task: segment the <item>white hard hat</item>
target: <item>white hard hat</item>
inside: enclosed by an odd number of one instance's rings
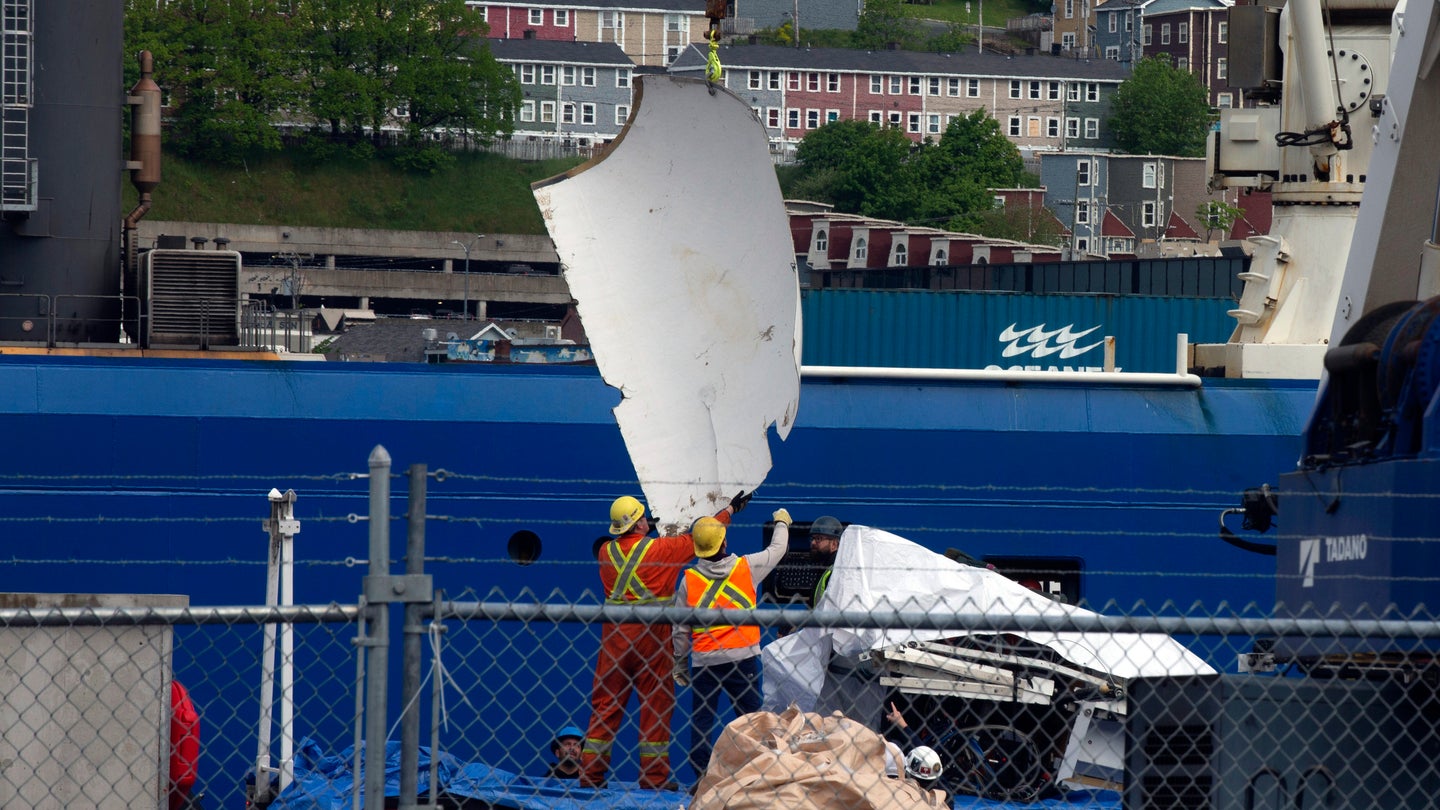
[[[937,753],[931,748],[927,746],[920,746],[911,750],[905,759],[905,769],[908,774],[916,779],[931,780],[938,778],[943,770],[943,766]]]
[[[885,744],[885,770],[886,776],[893,778],[898,778],[900,774],[900,764],[904,758],[901,750],[898,745],[886,739]]]

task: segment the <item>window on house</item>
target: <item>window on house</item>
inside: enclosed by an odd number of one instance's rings
[[[1090,223],[1090,208],[1088,200],[1078,200],[1075,206],[1075,225],[1085,225]]]
[[[1065,125],[1066,137],[1072,139],[1080,137],[1080,119],[1072,117],[1065,119]]]
[[[779,91],[781,88],[781,72],[777,71],[772,71],[768,73],[767,82],[768,89],[772,91]]]
[[[871,110],[869,113],[869,122],[878,126],[883,125],[883,112],[876,110]]]
[[[801,81],[801,73],[792,71],[786,74],[788,91],[800,91],[802,86]]]
[[[938,114],[929,114],[927,120],[927,132],[931,134],[941,134],[941,116]]]
[[[1151,228],[1155,227],[1156,223],[1156,204],[1153,200],[1142,203],[1141,222],[1142,227]]]
[[[629,68],[623,68],[616,71],[616,88],[629,88],[631,85],[631,72]]]
[[[966,79],[966,96],[972,98],[978,98],[980,93],[980,83],[978,79]]]
[[[1189,59],[1186,57],[1178,57],[1176,60],[1176,69],[1183,71],[1189,71]]]
[[[563,65],[561,68],[561,83],[565,86],[574,86],[577,82],[577,74],[575,66],[571,65]]]
[[[816,252],[823,253],[828,250],[828,232],[823,228],[815,231],[814,246]]]
[[[1061,96],[1061,83],[1057,81],[1050,81],[1048,87],[1048,92],[1047,96],[1049,100],[1059,100]]]
[[[561,123],[573,125],[576,121],[576,106],[572,103],[564,103],[561,107]]]
[[[1087,187],[1091,184],[1091,161],[1088,159],[1080,159],[1076,165],[1076,181],[1078,186]]]
[[[1038,81],[1031,81],[1029,84],[1029,98],[1035,100],[1042,99],[1042,83]]]
[[[1089,241],[1088,237],[1077,237],[1075,240],[1075,251],[1082,253],[1088,253],[1088,249]]]
[[[1233,95],[1228,92],[1223,93],[1219,93],[1217,97],[1217,106],[1223,108],[1229,108],[1233,107]]]
[[[936,250],[934,264],[934,266],[945,266],[947,259],[947,254],[945,249],[941,248]]]
[[[907,130],[909,133],[916,134],[920,133],[921,129],[921,113],[910,113],[908,116],[908,123]]]
[[[836,73],[826,73],[826,88],[828,93],[837,93],[841,91],[841,81],[840,74]]]
[[[1125,31],[1129,32],[1133,31],[1134,18],[1133,11],[1127,11],[1125,14]]]
[[[554,65],[540,65],[540,84],[545,85],[555,85],[556,81],[556,71]]]
[[[1228,42],[1228,21],[1221,21],[1217,23],[1217,43],[1224,44]]]
[[[1068,101],[1079,101],[1081,97],[1081,88],[1080,83],[1072,82],[1067,85],[1066,97]]]
[[[895,129],[900,129],[902,122],[902,113],[891,111],[888,116],[888,127]]]
[[[1120,48],[1117,46],[1105,46],[1104,57],[1109,60],[1119,61],[1120,55]]]
[[[1156,164],[1152,162],[1143,164],[1142,171],[1142,187],[1152,189],[1156,187]]]
[[[1074,15],[1074,0],[1065,0],[1063,15],[1065,19],[1072,19]]]
[[[596,121],[596,105],[593,103],[581,103],[581,119],[580,124],[588,126],[593,126]]]
[[[820,73],[812,72],[806,74],[806,89],[810,92],[820,92]]]
[[[536,119],[536,108],[534,100],[527,100],[522,102],[520,110],[520,121],[525,122],[534,122]]]
[[[960,79],[956,78],[949,78],[947,81],[946,91],[948,96],[952,97],[956,97],[960,96]]]
[[[1099,135],[1099,118],[1086,118],[1084,122],[1084,137],[1091,140],[1098,139]]]
[[[1013,99],[1018,99],[1022,97],[1022,82],[1018,80],[1010,80],[1009,97]]]
[[[666,31],[673,33],[684,33],[688,28],[688,20],[684,15],[674,14],[665,14],[665,21]]]
[[[1021,134],[1021,116],[1010,116],[1008,120],[1008,134],[1012,137],[1019,137]]]
[[[543,25],[544,14],[543,9],[532,9],[534,8],[528,10],[528,23],[531,25]]]
[[[940,96],[942,92],[941,88],[942,86],[940,77],[930,77],[928,80],[928,95],[933,96]]]
[[[892,266],[902,267],[907,265],[908,261],[908,253],[907,246],[903,243],[897,243],[894,248]]]
[[[1040,137],[1042,130],[1042,121],[1040,117],[1036,116],[1029,116],[1026,122],[1026,136],[1030,138],[1036,138]]]
[[[581,70],[581,85],[588,87],[596,87],[596,68],[592,67],[583,67]]]
[[[1153,26],[1150,24],[1144,24],[1142,27],[1142,44],[1149,47],[1152,43]]]
[[[1224,57],[1217,58],[1216,67],[1216,78],[1222,80],[1227,79],[1228,75],[1228,58]]]
[[[820,125],[820,111],[817,109],[806,109],[806,129],[817,129]]]
[[[781,110],[778,108],[767,108],[766,115],[766,123],[769,128],[778,130],[781,126]]]
[[[862,236],[862,237],[857,238],[855,245],[855,259],[865,260],[868,256],[868,247],[866,239]]]
[[[921,77],[909,77],[908,82],[908,91],[910,95],[921,95],[923,83]]]
[[[892,95],[898,95],[902,93],[903,89],[903,84],[902,77],[898,76],[889,76],[889,93]]]
[[[1189,27],[1188,22],[1180,22],[1178,25],[1177,38],[1179,43],[1184,44],[1189,42]]]
[[[628,105],[615,105],[615,124],[618,126],[622,126],[628,122]]]
[[[748,72],[748,89],[755,90],[760,90],[763,86],[763,79],[761,71],[752,70]]]
[[[531,64],[525,64],[520,66],[520,80],[522,84],[535,84],[535,65]]]
[[[1163,23],[1161,26],[1161,45],[1169,45],[1171,41],[1171,27],[1170,23]]]
[[[1099,83],[1086,83],[1086,102],[1099,102]]]
[[[542,101],[540,105],[540,119],[541,123],[555,123],[555,102],[551,101]]]
[[[1050,138],[1058,138],[1060,135],[1060,119],[1058,118],[1052,117],[1047,119],[1047,124],[1046,135]]]
[[[673,45],[666,47],[666,65],[672,64],[680,55],[686,46]],[[725,80],[728,85],[729,76],[725,75]]]
[[[1118,17],[1116,13],[1112,12],[1107,14],[1108,22],[1108,29],[1110,33],[1114,33],[1118,32]]]
[[[1066,32],[1061,35],[1062,48],[1069,50],[1074,49],[1076,44],[1076,35],[1071,32]]]
[[[554,25],[564,27],[569,27],[569,11],[567,10],[557,9],[552,11]]]
[[[840,111],[837,109],[829,109],[825,111],[825,123],[832,123],[840,120]]]
[[[800,119],[801,111],[797,108],[788,108],[786,112],[787,128],[792,129],[800,129]]]

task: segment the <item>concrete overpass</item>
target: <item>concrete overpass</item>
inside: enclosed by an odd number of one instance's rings
[[[465,300],[479,317],[484,317],[486,303],[568,305],[573,299],[559,271],[559,259],[548,236],[521,234],[473,234],[461,232],[407,231],[141,220],[139,224],[138,247],[176,247],[235,250],[245,255],[240,292],[256,296],[287,297],[298,278],[300,295],[306,298],[353,299],[356,306],[369,307],[375,298],[408,301],[453,302],[457,311]],[[469,246],[468,274],[465,246]]]

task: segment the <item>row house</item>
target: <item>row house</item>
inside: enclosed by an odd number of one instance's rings
[[[633,62],[615,44],[531,39],[490,41],[490,50],[497,61],[513,70],[524,96],[515,121],[515,137],[540,137],[573,140],[583,147],[615,138],[623,128],[632,108]]]
[[[863,276],[856,271],[1039,262],[1060,260],[1061,249],[1053,246],[1028,244],[1017,241],[908,225],[898,222],[835,212],[822,204],[787,201],[792,237],[798,265],[807,270],[810,287],[854,286],[863,283]]]
[[[1110,101],[1127,72],[1116,63],[1103,60],[1083,61],[1044,55],[1009,56],[993,53],[936,54],[900,51],[870,52],[841,49],[798,49],[768,46],[724,46],[720,53],[725,86],[750,104],[777,148],[800,142],[809,132],[835,120],[863,120],[904,131],[913,140],[938,139],[951,121],[980,109],[998,121],[1003,132],[1020,148],[1029,150],[1106,149],[1114,147],[1107,121]],[[707,52],[693,47],[672,64],[671,73],[702,76]]]
[[[735,0],[730,3],[732,13],[723,23],[724,33],[746,35],[761,29],[776,29],[798,17],[802,42],[806,30],[838,30],[855,31],[863,3],[839,3],[826,0]]]
[[[1053,17],[1053,43],[1059,46],[1062,53],[1075,57],[1086,58],[1099,55],[1095,48],[1094,37],[1096,32],[1095,11],[1091,0],[1054,0],[1051,9]]]
[[[673,0],[568,0],[561,2],[550,0],[519,5],[470,1],[468,5],[479,9],[485,18],[491,39],[524,39],[615,44],[638,66],[665,67],[691,44],[704,42],[709,26],[702,3]]]
[[[1243,98],[1228,84],[1228,0],[1107,0],[1096,8],[1096,46],[1104,58],[1117,61],[1129,68],[1140,58],[1163,54],[1168,56],[1172,64],[1195,75],[1208,90],[1211,105],[1217,107],[1243,106]]]
[[[1196,210],[1202,202],[1217,198],[1206,188],[1204,159],[1161,156],[1070,152],[1041,155],[1041,183],[1046,189],[1046,205],[1070,233],[1071,248],[1076,257],[1087,255],[1118,258],[1132,257],[1146,244],[1157,244],[1167,239],[1193,238],[1196,229]]]

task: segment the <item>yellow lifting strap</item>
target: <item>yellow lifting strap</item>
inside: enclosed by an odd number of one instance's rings
[[[709,32],[709,50],[706,67],[706,80],[712,84],[720,82],[723,76],[722,67],[718,56],[719,38],[719,31],[713,28]]]

